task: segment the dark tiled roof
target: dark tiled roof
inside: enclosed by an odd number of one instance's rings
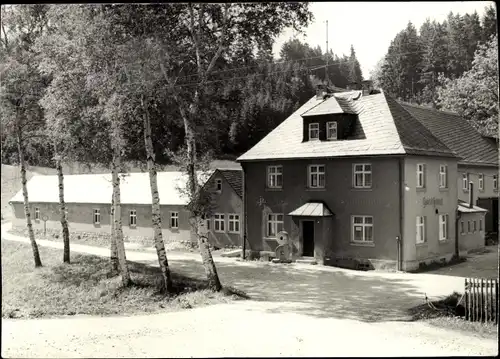
[[[235,191],[237,195],[241,198],[242,198],[242,194],[243,190],[242,185],[242,174],[243,176],[242,170],[230,169],[219,169],[218,171],[223,175],[226,180]]]
[[[433,109],[411,104],[402,103],[401,105],[414,117],[427,128],[443,143],[455,153],[460,159],[459,163],[477,165],[498,165],[498,150],[495,144],[482,136],[463,118],[457,114]]]

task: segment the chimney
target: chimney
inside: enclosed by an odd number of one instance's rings
[[[365,96],[370,95],[370,94],[373,89],[373,84],[371,80],[366,80],[362,82],[362,95]]]
[[[316,99],[319,100],[323,100],[326,93],[326,86],[322,84],[318,84],[316,90]]]
[[[469,208],[473,208],[473,183],[472,180],[469,184]]]

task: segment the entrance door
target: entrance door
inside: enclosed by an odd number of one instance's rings
[[[305,256],[313,257],[314,255],[314,221],[302,221],[302,229],[303,247],[303,251],[302,255]]]

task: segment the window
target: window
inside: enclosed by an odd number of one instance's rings
[[[423,164],[417,164],[417,188],[424,188],[425,186],[425,165]]]
[[[494,190],[498,190],[498,184],[497,175],[494,175],[493,178],[493,188]]]
[[[462,182],[463,186],[462,187],[464,191],[468,191],[468,187],[469,177],[468,173],[463,173],[462,176]]]
[[[327,122],[327,140],[337,140],[337,122]]]
[[[439,187],[442,188],[447,188],[447,166],[445,165],[440,165],[439,183]]]
[[[170,228],[177,229],[179,224],[179,213],[177,212],[170,212]]]
[[[464,234],[465,233],[464,226],[464,222],[463,221],[459,222],[461,223],[461,234]]]
[[[319,139],[319,123],[310,123],[309,126],[309,140],[315,140]]]
[[[100,224],[100,209],[94,209],[93,216],[93,223],[96,224]]]
[[[372,184],[372,171],[371,164],[355,164],[354,167],[354,187],[357,188],[371,188]]]
[[[239,215],[235,214],[229,214],[229,232],[232,233],[240,233],[240,224]]]
[[[479,231],[481,232],[483,230],[482,219],[479,219]]]
[[[35,220],[40,220],[40,209],[37,207],[35,207]]]
[[[448,215],[446,214],[442,214],[444,215],[439,215],[439,240],[443,241],[448,239]]]
[[[216,190],[217,192],[221,192],[222,188],[222,179],[216,179]]]
[[[416,242],[417,244],[426,242],[425,223],[425,217],[423,216],[417,216],[416,219]]]
[[[473,232],[475,233],[477,229],[477,222],[475,219],[473,222]]]
[[[478,177],[478,189],[482,191],[483,189],[484,191],[484,176],[483,174],[479,174]]]
[[[209,230],[210,230],[210,225],[211,223],[210,219],[206,219],[206,229]]]
[[[284,225],[284,220],[283,222],[284,217],[283,214],[268,214],[267,219],[267,237],[276,237],[277,233],[281,231],[283,231]]]
[[[268,188],[282,188],[283,184],[283,173],[282,166],[268,166]]]
[[[324,188],[325,186],[325,166],[323,165],[310,165],[308,169],[309,173],[308,178],[308,184],[309,188]]]
[[[468,231],[466,232],[471,233],[471,222],[470,221],[466,222],[468,223]]]
[[[131,227],[135,227],[137,224],[137,217],[136,210],[130,210],[129,223],[129,224]]]
[[[355,242],[373,242],[373,217],[369,216],[353,216],[353,236],[352,240]]]
[[[215,214],[214,217],[214,228],[216,232],[225,232],[225,221],[224,214]]]

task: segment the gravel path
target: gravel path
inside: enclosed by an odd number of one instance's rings
[[[84,316],[56,319],[18,320],[2,319],[2,357],[191,357],[254,356],[441,356],[494,355],[498,354],[498,344],[494,340],[433,327],[425,323],[396,321],[404,314],[404,309],[423,302],[424,293],[430,297],[446,295],[463,287],[463,278],[437,275],[351,271],[337,268],[296,264],[287,266],[250,262],[237,262],[233,259],[217,257],[216,261],[222,282],[246,291],[254,300],[237,302],[170,313],[124,317],[96,317]],[[172,253],[168,257],[173,269],[192,275],[203,275],[199,253]],[[71,251],[109,256],[109,249],[74,244]],[[156,254],[131,251],[126,254],[129,260],[156,262]],[[27,238],[17,237],[5,233],[9,226],[2,225],[2,239],[26,242]],[[62,243],[38,240],[38,245],[62,249]]]

